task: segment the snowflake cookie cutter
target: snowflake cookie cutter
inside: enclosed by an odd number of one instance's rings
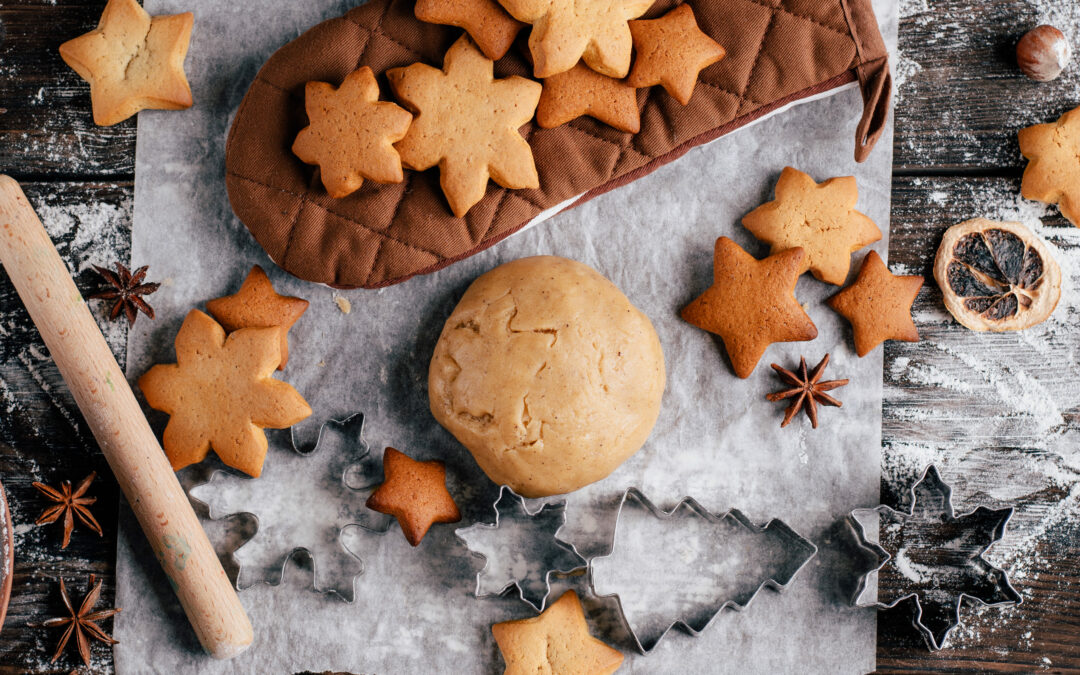
[[[668,512],[658,507],[637,488],[626,489],[619,506],[610,552],[589,560],[590,586],[596,597],[614,599],[621,620],[639,653],[648,654],[676,625],[692,637],[698,637],[721,611],[728,608],[737,611],[745,610],[764,587],[782,594],[818,551],[816,545],[776,518],[759,527],[736,508],[716,515],[690,497],[684,497]],[[678,607],[661,620],[651,611],[657,604],[673,600]],[[632,518],[640,529],[635,542],[628,533]],[[641,550],[635,556],[620,550],[636,543]],[[704,582],[693,578],[688,572],[707,571]],[[661,582],[668,578],[673,582],[671,589]],[[722,549],[728,559],[713,555]],[[690,525],[688,532],[675,525]],[[701,544],[713,544],[707,551]]]
[[[915,601],[912,622],[931,651],[941,649],[951,631],[961,624],[960,609],[964,599],[992,607],[1021,604],[1023,597],[1011,586],[1006,572],[992,565],[982,557],[992,545],[1001,539],[1013,511],[1011,507],[996,510],[981,506],[965,514],[955,516],[951,496],[951,487],[943,481],[935,467],[930,465],[910,489],[910,509],[906,512],[883,506],[852,511],[847,520],[859,547],[878,562],[860,578],[850,604],[856,607],[890,609],[909,599]],[[881,573],[884,569],[887,576],[886,590],[893,592],[883,601],[881,597]],[[877,527],[880,541],[870,541],[866,530]]]
[[[543,612],[550,592],[552,574],[570,574],[587,569],[587,562],[572,544],[557,537],[565,522],[566,501],[546,503],[536,511],[529,511],[524,499],[509,487],[504,485],[492,506],[495,513],[495,523],[476,523],[468,527],[455,530],[455,535],[475,557],[484,560],[484,566],[477,574],[474,595],[479,598],[501,595],[513,589],[517,589],[518,597],[539,612]]]
[[[240,568],[234,584],[239,591],[261,583],[277,587],[282,582],[289,560],[299,553],[306,553],[311,562],[315,592],[336,596],[347,603],[355,601],[355,581],[364,571],[363,561],[346,543],[355,530],[383,534],[389,529],[392,518],[367,510],[362,494],[377,485],[380,471],[363,436],[365,415],[357,413],[343,419],[331,419],[321,424],[314,447],[308,452],[297,451],[292,432],[269,434],[268,458],[260,478],[255,479],[224,470],[215,471],[207,482],[191,488],[190,495],[207,505],[212,520],[220,520],[238,514],[246,514],[254,519],[257,528],[251,537],[230,551]],[[297,476],[312,476],[314,483],[309,491],[297,491]]]

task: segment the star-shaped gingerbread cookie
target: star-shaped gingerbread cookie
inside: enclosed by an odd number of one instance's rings
[[[409,543],[415,547],[419,544],[432,524],[458,522],[461,517],[457,506],[445,485],[445,464],[439,461],[418,461],[389,446],[385,451],[383,461],[385,480],[367,500],[366,507],[395,517]]]
[[[602,75],[580,63],[569,70],[544,79],[542,92],[536,114],[538,124],[544,128],[554,128],[583,115],[588,115],[625,133],[637,133],[640,129],[640,113],[637,103],[636,89],[622,81]]]
[[[854,208],[859,197],[855,177],[832,178],[818,185],[809,175],[790,167],[785,167],[775,188],[776,199],[759,207],[744,217],[741,223],[760,240],[771,245],[772,254],[800,246],[806,253],[804,271],[808,268],[818,280],[840,286],[847,280],[852,253],[881,239],[881,232],[874,222]]]
[[[151,17],[135,0],[109,0],[95,30],[61,44],[59,51],[62,59],[90,84],[93,115],[96,125],[108,126],[118,123],[144,109],[180,110],[192,106],[192,96],[183,68],[193,22],[193,13]]]
[[[393,103],[379,100],[379,88],[373,73],[369,67],[363,66],[347,76],[339,88],[324,82],[307,82],[305,89],[305,108],[310,124],[300,131],[291,149],[303,162],[320,166],[321,181],[332,198],[342,198],[359,189],[365,178],[381,183],[396,183],[403,179],[401,160],[393,144],[405,137],[412,118],[410,113]]]
[[[633,43],[627,22],[644,14],[655,0],[498,0],[514,18],[532,25],[528,44],[533,60],[535,78],[545,78],[569,70],[582,58],[590,68],[602,74],[621,79],[627,75],[630,66]]]
[[[244,328],[226,337],[225,330],[209,316],[193,309],[185,319],[175,341],[177,364],[156,364],[137,381],[150,407],[171,415],[163,436],[163,448],[175,471],[202,460],[212,448],[225,464],[255,477],[260,476],[268,445],[263,428],[287,428],[308,417],[313,412],[301,395],[288,384],[271,377],[279,361],[280,330],[276,328]]]
[[[276,292],[264,270],[260,266],[254,265],[236,294],[207,301],[207,310],[228,332],[254,327],[261,328],[280,327],[280,363],[277,368],[283,370],[289,358],[288,332],[309,306],[308,301],[296,297],[282,296]]]
[[[495,60],[502,58],[509,49],[518,33],[525,25],[508,14],[496,0],[417,0],[415,7],[415,15],[419,20],[430,23],[455,26],[464,29],[488,58]]]
[[[850,322],[853,329],[856,352],[860,358],[886,340],[919,341],[919,335],[911,315],[911,307],[925,280],[920,276],[903,276],[893,275],[876,252],[872,250],[864,259],[855,282],[829,299],[828,304]]]
[[[539,100],[542,87],[539,83],[517,76],[496,80],[493,73],[493,61],[485,57],[468,37],[462,35],[447,52],[442,70],[420,63],[387,71],[387,77],[397,97],[416,115],[406,136],[396,146],[406,168],[424,170],[439,164],[441,186],[455,215],[461,217],[484,196],[489,178],[505,188],[538,188],[539,180],[530,146],[518,129],[531,120]]]
[[[681,317],[693,325],[721,336],[737,377],[748,378],[768,346],[774,342],[807,341],[817,337],[817,329],[794,295],[794,288],[804,268],[802,248],[787,249],[761,260],[756,259],[727,237],[721,237],[716,241],[714,253],[714,281],[712,286],[682,310]]]
[[[1019,141],[1022,154],[1030,160],[1023,175],[1021,193],[1025,198],[1059,206],[1062,215],[1075,225],[1080,227],[1080,106],[1066,113],[1054,123],[1035,125],[1019,131]]]
[[[682,4],[658,19],[629,21],[629,25],[637,55],[627,81],[628,85],[641,88],[659,84],[673,97],[683,105],[687,105],[694,91],[700,71],[706,67],[721,60],[727,54],[724,48],[699,29],[692,8],[687,4]]]
[[[623,655],[590,634],[581,603],[575,591],[567,591],[537,617],[492,624],[492,632],[506,665],[505,675],[533,675],[540,673],[586,675],[611,675],[622,665]]]

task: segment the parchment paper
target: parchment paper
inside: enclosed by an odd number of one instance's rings
[[[309,298],[312,306],[291,333],[291,359],[283,376],[305,395],[316,412],[297,432],[311,443],[321,420],[360,411],[367,415],[366,438],[376,454],[388,445],[447,463],[449,488],[463,510],[463,525],[489,519],[498,490],[479,470],[470,456],[429,414],[426,390],[427,364],[444,321],[471,280],[500,263],[528,255],[557,254],[583,261],[610,278],[653,320],[664,348],[669,381],[658,423],[645,447],[607,479],[568,496],[567,525],[562,534],[588,557],[608,550],[619,497],[632,484],[667,509],[687,494],[717,512],[737,507],[758,523],[780,517],[822,549],[785,595],[764,591],[746,613],[722,613],[698,640],[674,631],[646,658],[631,652],[610,605],[586,597],[593,632],[627,652],[626,673],[757,672],[865,672],[875,668],[875,614],[845,605],[855,579],[839,522],[850,509],[879,503],[882,350],[857,359],[846,323],[822,302],[837,289],[805,276],[796,289],[821,333],[816,341],[772,346],[748,381],[736,379],[714,337],[678,319],[678,310],[711,284],[713,240],[726,234],[760,257],[767,252],[738,222],[745,213],[768,199],[785,164],[810,172],[817,180],[854,173],[860,186],[860,206],[887,234],[874,248],[886,255],[891,173],[891,128],[863,166],[852,161],[853,133],[862,106],[856,89],[802,105],[696,150],[641,180],[553,218],[451,268],[379,291],[339,292],[293,279],[273,265],[230,211],[224,184],[224,144],[231,116],[258,68],[273,51],[318,21],[341,14],[354,3],[329,0],[265,3],[265,8],[206,0],[146,0],[152,14],[194,10],[196,19],[187,67],[197,105],[186,112],[142,113],[139,118],[132,259],[166,284],[154,297],[158,320],[140,319],[129,338],[129,376],[133,381],[155,362],[175,362],[172,341],[187,310],[236,290],[252,263],[263,264],[280,292]],[[118,550],[116,667],[119,673],[278,673],[323,669],[381,673],[500,672],[503,665],[489,630],[490,623],[535,614],[517,598],[472,598],[479,563],[453,536],[454,526],[435,526],[418,549],[410,548],[397,529],[356,540],[367,570],[357,581],[354,605],[310,591],[311,567],[289,565],[281,586],[259,585],[240,594],[255,626],[255,644],[231,662],[215,662],[202,653],[130,511],[124,507]],[[782,405],[766,402],[764,395],[780,386],[767,364],[797,365],[801,353],[815,363],[826,351],[834,356],[828,375],[852,380],[837,392],[845,407],[824,409],[817,431],[802,419],[781,430]],[[875,4],[888,45],[896,47],[897,3],[881,0]],[[282,501],[304,489],[305,476],[298,475],[278,493]],[[187,485],[206,479],[206,467],[182,472]],[[205,522],[213,540],[223,541],[223,523]],[[584,578],[560,582],[552,593],[572,585],[584,596]],[[333,299],[347,297],[353,311],[345,315]]]

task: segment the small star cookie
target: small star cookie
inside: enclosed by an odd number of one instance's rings
[[[911,307],[925,280],[920,276],[898,276],[891,273],[876,251],[870,251],[863,262],[855,282],[829,299],[828,304],[852,324],[856,352],[859,357],[864,356],[885,340],[919,341],[919,334],[911,316]]]
[[[370,67],[364,66],[347,76],[339,88],[324,82],[307,82],[305,89],[305,108],[310,124],[300,131],[291,149],[304,163],[320,166],[321,180],[332,198],[342,198],[359,189],[365,178],[381,183],[397,183],[403,180],[401,160],[392,144],[403,139],[411,123],[412,114],[393,103],[379,100],[379,88]]]
[[[1050,204],[1058,204],[1062,215],[1076,226],[1080,227],[1080,106],[1066,113],[1054,123],[1035,125],[1019,131],[1019,141],[1022,154],[1031,161],[1023,174],[1021,193],[1025,198]]]
[[[283,370],[288,360],[288,332],[309,306],[308,301],[294,297],[282,296],[276,292],[264,270],[260,266],[254,265],[237,293],[207,302],[207,311],[229,332],[252,327],[263,328],[280,327],[280,350],[281,360],[277,370]]]
[[[526,25],[512,18],[496,0],[417,0],[414,13],[419,20],[430,23],[455,26],[464,29],[488,58],[498,60],[507,53],[518,33]]]
[[[395,516],[408,542],[415,547],[419,544],[432,524],[458,522],[461,517],[457,506],[445,486],[445,464],[439,461],[417,461],[391,447],[385,449],[383,463],[385,482],[367,499],[366,506],[374,511]]]
[[[585,675],[611,675],[622,665],[623,654],[590,635],[581,602],[573,590],[566,592],[540,615],[532,618],[503,622],[492,625],[492,632],[506,665],[504,675],[534,675],[538,673]]]
[[[182,66],[188,49],[193,21],[193,13],[151,17],[135,0],[109,0],[95,30],[61,44],[59,51],[63,60],[90,84],[94,123],[100,126],[114,125],[145,109],[180,110],[192,106],[192,95]]]
[[[544,80],[542,93],[536,113],[538,125],[544,128],[554,128],[583,115],[588,115],[625,133],[637,133],[640,129],[640,113],[637,103],[636,89],[622,81],[602,75],[580,63],[570,70],[552,76]]]
[[[641,88],[659,84],[682,105],[688,104],[696,85],[700,71],[706,67],[721,60],[726,54],[725,49],[699,29],[692,8],[687,4],[682,4],[658,19],[629,21],[629,25],[637,55],[627,81],[628,85]]]
[[[614,78],[623,79],[629,71],[633,43],[627,22],[645,13],[655,0],[499,0],[503,7],[515,18],[532,26],[529,38],[529,45],[534,65],[534,77],[545,78],[572,69],[581,58],[595,71]]]
[[[163,436],[163,448],[175,471],[202,460],[212,448],[225,464],[255,477],[260,476],[268,445],[263,428],[287,428],[308,417],[313,411],[293,387],[271,376],[279,361],[280,328],[244,328],[226,337],[225,330],[209,316],[193,309],[185,319],[175,341],[178,364],[155,365],[139,379],[138,383],[150,407],[171,415]]]
[[[714,254],[714,284],[682,310],[681,315],[687,322],[721,337],[737,376],[745,379],[750,375],[768,346],[775,342],[805,341],[817,338],[817,329],[794,295],[794,288],[804,268],[804,252],[798,248],[784,250],[761,260],[756,259],[727,237],[720,237],[716,242]]]
[[[855,177],[832,178],[818,185],[809,175],[787,166],[782,172],[775,189],[776,199],[759,207],[744,217],[741,223],[760,240],[771,245],[772,254],[800,246],[806,253],[804,272],[808,268],[818,280],[840,286],[849,274],[851,253],[881,239],[881,232],[874,222],[854,208],[859,197]]]
[[[468,37],[463,34],[446,53],[443,70],[421,63],[387,71],[387,77],[397,97],[416,115],[407,134],[396,146],[406,167],[416,170],[424,170],[439,164],[441,185],[455,216],[461,217],[484,196],[489,177],[504,188],[539,188],[539,180],[530,146],[518,129],[532,119],[543,87],[539,83],[517,76],[496,80],[493,74],[493,61],[485,57]]]

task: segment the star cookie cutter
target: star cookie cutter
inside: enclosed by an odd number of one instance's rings
[[[669,512],[659,508],[634,486],[624,492],[618,511],[610,553],[590,559],[590,584],[596,596],[615,600],[622,621],[639,652],[646,655],[676,626],[696,638],[723,609],[745,610],[763,587],[784,593],[800,570],[817,554],[817,547],[777,518],[759,527],[737,509],[714,515],[694,499],[686,496]],[[665,604],[675,608],[663,612]],[[625,549],[639,549],[630,555]]]
[[[964,598],[989,606],[1020,605],[1022,598],[1009,582],[1007,574],[981,557],[993,544],[1001,539],[1013,511],[1012,507],[994,510],[981,506],[966,514],[954,515],[950,486],[943,481],[935,467],[927,467],[918,481],[909,489],[911,502],[909,512],[898,511],[886,506],[852,511],[847,520],[859,547],[878,561],[872,569],[861,576],[851,602],[853,606],[888,610],[909,599],[915,601],[912,622],[932,652],[942,648],[950,632],[960,624],[960,608]],[[867,536],[867,529],[878,528],[880,541],[871,541]],[[887,600],[881,600],[883,570]]]
[[[363,438],[364,414],[357,413],[344,419],[330,419],[321,425],[314,448],[308,452],[298,451],[291,433],[269,433],[270,445],[262,477],[255,479],[224,470],[215,471],[207,482],[191,488],[190,495],[207,505],[212,521],[239,514],[252,516],[257,527],[251,537],[230,551],[240,568],[234,583],[239,591],[263,582],[275,587],[282,582],[289,560],[302,551],[311,561],[314,589],[319,593],[332,594],[351,604],[355,598],[355,581],[365,568],[353,545],[360,530],[382,535],[388,530],[393,519],[365,508],[363,493],[375,487],[380,471]],[[308,476],[312,482],[308,485],[297,484]]]
[[[477,582],[474,594],[478,598],[500,595],[516,588],[519,598],[541,613],[544,609],[551,587],[551,574],[570,574],[587,568],[587,563],[573,545],[558,538],[559,531],[565,523],[566,501],[545,504],[537,511],[529,511],[524,499],[507,486],[502,486],[493,506],[495,513],[495,523],[479,523],[455,530],[455,536],[464,543],[472,555],[485,561],[483,568],[476,574]]]

